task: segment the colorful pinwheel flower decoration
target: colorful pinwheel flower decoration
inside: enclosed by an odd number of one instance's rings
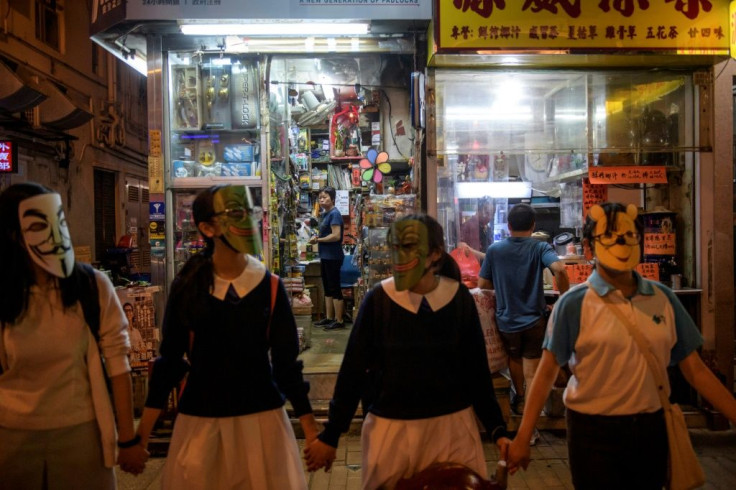
[[[382,152],[378,153],[376,150],[371,148],[367,153],[366,158],[360,159],[359,166],[362,171],[361,176],[363,181],[371,181],[378,183],[382,182],[384,174],[391,173],[391,166],[388,162],[389,156],[387,152]]]

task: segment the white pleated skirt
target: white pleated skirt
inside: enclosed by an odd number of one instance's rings
[[[450,414],[432,418],[413,420],[403,420],[382,418],[369,413],[364,420],[361,437],[362,451],[362,486],[363,490],[393,489],[401,478],[408,478],[436,462],[452,462],[464,464],[486,479],[488,475],[480,435],[472,407]]]
[[[176,420],[163,476],[163,490],[282,490],[286,489],[307,490],[307,485],[294,433],[285,411],[282,407],[277,409],[242,416],[218,418],[201,417],[179,414]]]

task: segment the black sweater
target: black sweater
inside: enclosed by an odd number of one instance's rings
[[[236,304],[222,301],[209,294],[200,295],[205,305],[199,318],[186,318],[182,311],[180,300],[172,294],[168,301],[164,318],[160,356],[156,359],[151,377],[146,407],[165,408],[169,392],[183,377],[188,369],[187,382],[179,403],[179,412],[195,416],[216,417],[238,416],[277,408],[284,405],[284,395],[290,400],[297,416],[312,412],[308,397],[309,385],[302,378],[302,362],[297,360],[298,344],[296,325],[283,284],[279,286],[269,334],[267,333],[270,305],[270,273],[267,272],[262,281]],[[182,357],[189,350],[190,332],[193,332],[192,352],[188,354],[189,364]]]
[[[393,419],[420,419],[450,414],[472,406],[494,441],[503,436],[507,436],[506,427],[496,398],[487,360],[483,335],[474,301],[467,288],[461,284],[454,298],[445,306],[434,312],[420,308],[416,314],[405,309],[391,300],[380,284],[366,295],[351,333],[329,411],[329,420],[319,438],[336,448],[340,434],[346,431],[361,399],[365,410],[381,417]]]

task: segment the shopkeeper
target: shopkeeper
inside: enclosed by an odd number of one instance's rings
[[[318,199],[320,206],[323,210],[319,227],[319,236],[310,238],[310,243],[319,243],[318,249],[321,265],[321,275],[324,289],[326,317],[313,325],[323,327],[327,330],[332,330],[344,328],[343,318],[344,310],[344,304],[341,287],[340,276],[340,271],[343,261],[344,255],[342,247],[344,224],[341,214],[335,206],[336,190],[328,185],[319,192]]]

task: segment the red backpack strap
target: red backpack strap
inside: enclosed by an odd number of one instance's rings
[[[271,292],[270,309],[267,329],[266,334],[267,341],[270,339],[270,333],[271,321],[273,316],[273,312],[275,308],[276,299],[278,291],[279,283],[279,276],[272,273],[270,275],[271,288]]]

